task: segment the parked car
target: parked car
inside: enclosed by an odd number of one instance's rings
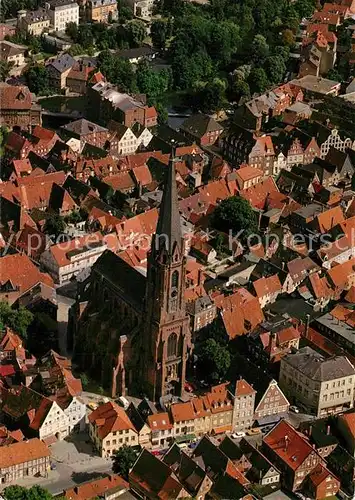
[[[254,429],[250,429],[246,431],[246,434],[250,436],[259,434],[261,433],[261,429],[259,428],[252,428]]]
[[[129,406],[130,403],[129,402],[124,396],[121,396],[115,401],[126,410]]]
[[[53,462],[51,462],[50,467],[51,470],[56,470],[56,468],[57,468],[55,463]]]
[[[240,432],[236,432],[232,434],[231,433],[231,437],[235,439],[243,437],[246,435],[245,432],[244,432],[238,431]]]
[[[290,411],[291,411],[295,413],[299,413],[300,411],[298,407],[294,405],[292,405],[289,407]]]
[[[187,392],[192,393],[194,390],[191,384],[187,382],[186,381],[184,387]]]

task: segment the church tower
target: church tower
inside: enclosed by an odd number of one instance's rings
[[[189,319],[185,309],[185,301],[184,297],[185,285],[186,259],[184,255],[184,244],[182,236],[176,184],[174,151],[172,151],[167,169],[162,201],[156,231],[152,239],[152,243],[148,258],[145,316],[143,320],[145,326],[142,337],[143,367],[143,381],[147,395],[151,400],[156,401],[162,396],[172,394],[180,396],[184,390],[187,354],[190,347],[190,336]]]

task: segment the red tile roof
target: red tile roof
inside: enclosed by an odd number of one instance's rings
[[[242,396],[249,395],[256,392],[253,388],[248,382],[243,379],[239,379],[241,380],[237,380],[236,385],[235,396],[238,397]]]
[[[269,196],[279,191],[272,177],[267,177],[266,179],[251,187],[240,191],[240,196],[248,200],[254,208],[264,209]]]
[[[314,12],[312,20],[314,21],[323,23],[327,25],[338,25],[340,22],[340,18],[338,14],[330,13],[326,11],[327,12],[323,12],[319,11],[321,12]]]
[[[226,296],[222,294],[212,297],[218,309],[220,309],[222,318],[228,335],[231,340],[237,336],[244,334],[256,327],[260,322],[264,320],[264,316],[261,308],[258,299],[252,295],[244,288],[241,288],[231,295]]]
[[[0,376],[2,377],[6,377],[14,375],[16,373],[13,365],[9,364],[5,365],[0,365]]]
[[[155,108],[156,107],[147,107],[145,111],[145,119],[157,118],[157,112]]]
[[[15,172],[18,177],[21,177],[22,174],[27,174],[31,173],[32,169],[31,163],[28,159],[24,159],[22,160],[13,160],[13,162],[12,162]]]
[[[264,438],[264,443],[277,454],[279,458],[293,470],[297,470],[305,461],[311,453],[317,453],[305,438],[292,427],[289,423],[282,419]]]
[[[355,275],[355,257],[343,263],[336,265],[328,270],[328,275],[332,283],[337,287],[341,289],[346,288],[351,276]]]
[[[193,405],[191,401],[188,402],[172,404],[171,409],[171,414],[174,422],[179,422],[184,421],[191,420],[195,418],[195,414]]]
[[[248,181],[254,179],[258,177],[262,177],[263,175],[263,171],[255,167],[254,167],[247,165],[241,165],[241,168],[239,169],[235,172],[238,179],[239,177],[243,182]]]
[[[129,172],[123,172],[118,174],[104,178],[103,181],[104,182],[109,185],[114,189],[123,191],[124,190],[129,190],[134,188],[135,186],[134,182]]]
[[[267,277],[263,277],[253,282],[253,284],[257,297],[260,298],[270,294],[281,293],[282,289],[282,286],[280,282],[279,278],[277,274]]]
[[[323,234],[328,232],[337,225],[344,221],[344,217],[343,212],[340,206],[335,207],[330,209],[318,215],[316,219],[320,232]]]
[[[113,402],[108,402],[100,406],[89,415],[89,421],[92,425],[94,422],[98,429],[98,435],[100,439],[104,439],[108,435],[113,432],[123,430],[130,430],[137,432],[135,428],[123,408],[122,408]]]
[[[65,172],[61,171],[59,172],[36,176],[29,176],[20,178],[16,181],[19,187],[18,194],[18,199],[22,207],[29,210],[36,208],[40,208],[48,206],[53,184],[55,183],[61,186],[64,183],[66,176]]]
[[[91,245],[100,243],[104,245],[102,233],[98,232],[94,232],[72,240],[56,244],[51,246],[49,250],[59,267],[62,267],[70,264],[70,258],[68,254],[73,251],[82,249],[87,248]]]
[[[338,479],[325,467],[321,464],[318,464],[312,471],[309,475],[309,479],[313,484],[314,486],[319,487],[323,482],[327,480],[328,476],[335,480],[339,483]]]
[[[171,422],[170,423],[170,418],[168,413],[156,413],[158,414],[153,414],[148,416],[147,418],[147,422],[152,431],[161,430],[168,430],[173,428],[173,426]]]
[[[28,440],[16,443],[6,446],[1,448],[0,459],[0,468],[3,469],[14,466],[18,465],[45,457],[50,457],[50,451],[48,447],[38,438]]]
[[[63,497],[69,500],[90,500],[96,498],[105,496],[111,489],[122,489],[122,493],[129,490],[129,485],[121,476],[115,475],[110,475],[107,477],[97,478],[64,491]]]
[[[23,254],[9,254],[1,258],[0,275],[0,283],[5,283],[9,280],[15,286],[19,287],[19,292],[22,293],[38,283],[43,283],[54,288],[54,284],[52,279],[48,274],[40,272],[27,256]]]
[[[346,426],[351,435],[355,438],[355,411],[353,410],[352,412],[343,414],[338,417],[338,420],[342,421]]]
[[[132,172],[136,180],[136,182],[142,186],[145,186],[153,182],[153,179],[150,171],[147,165],[143,165],[133,169]]]
[[[0,83],[1,105],[2,110],[30,110],[32,105],[32,99],[31,94],[28,87],[22,86],[12,86],[5,83]]]
[[[322,277],[317,273],[314,273],[309,276],[310,283],[314,294],[317,299],[322,298],[330,298],[333,294],[334,292],[331,286],[328,281],[326,276]]]

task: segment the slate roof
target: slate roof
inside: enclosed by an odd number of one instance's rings
[[[94,133],[107,132],[109,130],[97,124],[89,121],[83,118],[82,118],[62,126],[61,129],[65,130],[66,132],[70,132],[78,136],[83,136]]]
[[[176,245],[181,253],[182,237],[177,191],[175,165],[175,159],[172,153],[169,162],[169,164],[166,170],[166,177],[164,185],[162,202],[160,207],[155,236],[159,238],[159,247],[162,243],[164,244],[169,256],[171,256]]]
[[[206,133],[210,132],[219,131],[223,131],[223,127],[211,117],[207,115],[203,114],[195,114],[197,115],[192,115],[186,119],[180,127],[180,131],[181,130],[185,131],[198,138],[202,138]]]
[[[189,456],[179,448],[177,444],[173,444],[169,451],[164,456],[163,460],[174,472],[187,491],[193,496],[197,493],[206,475],[205,471]]]
[[[63,53],[65,54],[62,54],[53,61],[48,64],[52,66],[59,72],[62,73],[69,69],[70,68],[75,64],[76,64],[76,60],[69,54],[67,53]],[[68,0],[67,1],[63,3],[73,3],[72,1]]]
[[[138,483],[144,490],[150,492],[150,496],[153,498],[167,498],[171,500],[178,498],[183,488],[179,481],[174,476],[169,466],[145,449],[143,449],[129,474],[130,484]]]
[[[348,376],[355,375],[355,371],[354,368],[345,356],[334,356],[326,359],[320,354],[318,352],[307,346],[300,349],[295,353],[286,355],[283,360],[301,372],[305,376],[314,380],[322,382],[336,379]]]
[[[92,272],[102,276],[116,288],[120,289],[125,295],[125,299],[133,302],[137,308],[142,309],[145,297],[146,281],[145,277],[138,271],[133,268],[117,255],[108,250],[106,250],[98,259],[92,268]]]

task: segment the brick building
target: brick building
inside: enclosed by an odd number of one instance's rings
[[[145,96],[140,96],[134,97],[128,94],[119,92],[117,88],[112,83],[102,81],[89,88],[87,93],[88,99],[88,109],[91,115],[91,119],[106,123],[111,119],[124,124],[127,127],[131,128],[136,122],[146,127],[151,127],[157,125],[157,113],[154,107],[150,107],[145,104]]]
[[[41,125],[42,120],[41,111],[41,106],[34,102],[32,95],[27,86],[12,86],[5,83],[0,83],[0,125],[11,129],[16,126],[29,131],[36,125]]]
[[[223,127],[215,120],[211,117],[207,115],[203,114],[199,114],[195,115],[192,115],[185,120],[180,127],[180,132],[184,135],[196,142],[202,146],[207,146],[212,145],[218,141],[219,137],[223,131]]]
[[[319,464],[324,463],[322,458],[311,445],[304,436],[296,431],[288,422],[282,420],[263,438],[263,450],[265,454],[269,459],[278,469],[282,475],[282,482],[285,487],[292,491],[298,490],[304,480],[315,468]]]
[[[95,146],[99,148],[104,148],[105,144],[109,137],[109,130],[97,124],[89,121],[83,118],[67,124],[62,126],[61,129],[64,135],[69,138],[73,137],[80,140],[80,145],[82,149],[86,143]]]
[[[97,22],[108,23],[106,22],[117,20],[118,9],[117,8],[117,0],[89,0],[86,5],[86,17],[89,22]]]

